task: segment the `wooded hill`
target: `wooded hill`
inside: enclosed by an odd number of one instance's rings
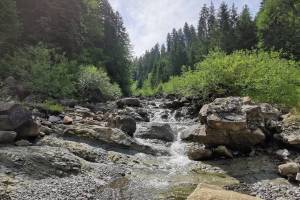
[[[32,91],[55,97],[60,97],[74,95],[79,92],[77,86],[82,66],[90,66],[90,70],[85,70],[85,73],[94,73],[92,77],[96,79],[107,74],[110,78],[109,82],[116,83],[121,87],[123,94],[129,95],[130,91],[130,63],[131,63],[129,38],[119,13],[114,11],[107,0],[25,0],[1,0],[0,5],[0,76],[3,78],[10,76],[14,76],[17,80],[25,83]],[[101,71],[93,70],[93,65]],[[85,83],[92,80],[83,80]],[[55,87],[61,87],[64,89],[59,89]],[[52,91],[47,90],[52,87]]]

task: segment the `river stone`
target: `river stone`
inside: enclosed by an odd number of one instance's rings
[[[116,103],[119,108],[123,108],[124,106],[135,107],[141,107],[141,103],[139,99],[135,98],[123,98],[125,99],[121,99],[116,102]]]
[[[248,195],[242,194],[235,192],[231,191],[227,191],[217,186],[205,184],[199,184],[197,188],[195,190],[187,199],[188,200],[260,200],[260,198],[253,197]]]
[[[135,132],[135,137],[146,139],[156,139],[165,141],[170,142],[174,141],[175,137],[175,134],[171,128],[169,124],[163,123],[159,123],[154,122],[147,124],[143,127],[137,130],[136,134]]]
[[[299,173],[299,165],[297,163],[291,162],[289,163],[283,164],[278,166],[278,170],[280,174],[281,175],[287,177],[292,176],[292,177],[296,176],[297,173]]]
[[[63,124],[68,125],[72,124],[73,123],[73,119],[71,117],[67,116],[65,116],[63,120]]]
[[[186,152],[189,159],[197,161],[210,159],[212,155],[212,151],[208,149],[206,149],[204,145],[196,143],[188,143],[186,146]]]
[[[14,142],[15,138],[16,140],[17,133],[13,131],[0,131],[0,142],[1,144],[5,144]]]

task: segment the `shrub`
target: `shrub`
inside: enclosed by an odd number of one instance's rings
[[[94,66],[90,65],[91,66],[85,66],[81,67],[81,68],[78,81],[79,89],[80,90],[82,95],[90,100],[94,101],[98,101],[111,99],[115,99],[121,96],[121,91],[119,86],[115,83],[110,83],[110,79],[105,71],[101,68],[99,68],[99,69]]]
[[[38,45],[34,47],[28,47],[24,49],[17,50],[13,55],[7,57],[2,61],[1,65],[6,72],[4,76],[14,76],[18,80],[22,82],[31,88],[32,92],[56,98],[65,97],[72,95],[75,91],[74,83],[75,81],[76,67],[76,63],[68,60],[64,55],[58,55],[54,49],[49,49],[42,45]]]
[[[196,70],[186,72],[180,77],[172,77],[171,80],[163,85],[163,91],[167,93],[176,93],[184,95],[202,95],[205,99],[210,95],[221,96],[235,95],[242,96],[250,96],[256,100],[266,102],[282,104],[291,106],[296,105],[299,101],[299,89],[297,90],[300,84],[300,74],[299,63],[295,61],[283,59],[280,57],[280,53],[274,52],[269,53],[261,51],[256,52],[246,51],[239,51],[229,55],[225,55],[224,53],[218,52],[211,53],[203,62],[197,64]]]

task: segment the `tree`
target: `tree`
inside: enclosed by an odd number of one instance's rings
[[[300,58],[300,44],[299,40],[300,30],[300,20],[299,16],[300,10],[300,5],[299,1],[295,0],[284,0],[286,1],[278,0],[264,0],[261,7],[257,17],[257,25],[259,38],[261,46],[267,49],[284,50],[284,51],[293,55],[298,59]]]
[[[250,12],[248,6],[245,6],[242,12],[238,18],[236,30],[237,40],[237,44],[236,48],[239,49],[251,49],[256,46],[257,40],[256,31],[256,27],[255,23],[251,18]]]
[[[0,3],[0,57],[11,50],[15,45],[17,41],[19,32],[19,21],[17,15],[16,7],[16,3],[15,0],[1,0]]]
[[[223,2],[220,7],[218,15],[219,29],[219,45],[221,49],[228,53],[232,52],[232,43],[233,41],[231,40],[232,36],[232,25],[230,17],[230,13],[226,4]]]

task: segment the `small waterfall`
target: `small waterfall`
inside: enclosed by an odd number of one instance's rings
[[[172,164],[180,166],[184,166],[190,163],[191,161],[185,154],[185,145],[182,141],[181,137],[182,131],[189,127],[185,126],[177,125],[174,127],[178,134],[176,139],[172,144],[170,148],[170,151],[171,157],[169,161],[169,164]]]
[[[162,108],[159,106],[163,103],[161,102],[155,102],[156,106],[154,107],[150,106],[147,110],[151,111],[152,115],[150,118],[150,123],[152,122],[165,123],[169,124],[175,133],[176,135],[175,141],[169,146],[168,147],[163,144],[153,143],[153,141],[148,139],[141,139],[137,138],[138,141],[143,144],[151,146],[157,149],[163,149],[167,150],[170,154],[170,156],[166,157],[162,157],[162,158],[167,160],[168,161],[164,164],[174,167],[175,166],[180,167],[185,166],[191,162],[187,156],[185,154],[185,144],[181,139],[181,135],[183,131],[189,128],[189,127],[186,122],[180,122],[176,120],[175,116],[175,112],[172,113],[172,111],[168,109]],[[139,129],[143,128],[143,124],[139,124],[137,129]]]

